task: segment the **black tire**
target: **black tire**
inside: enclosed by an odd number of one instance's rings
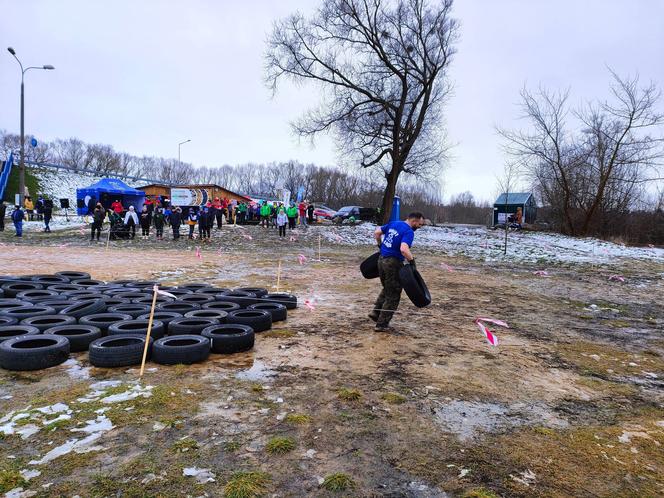
[[[426,285],[418,271],[408,264],[402,267],[399,272],[399,276],[402,287],[413,304],[420,308],[428,306],[431,302],[431,297]]]
[[[189,283],[189,284],[178,286],[178,289],[188,289],[194,291],[198,290],[199,289],[212,287],[211,284],[205,283]]]
[[[67,291],[61,293],[61,296],[71,299],[77,296],[89,296],[90,294],[99,295],[104,295],[100,293],[95,293],[85,288],[75,290]]]
[[[115,280],[107,283],[109,284],[113,284],[125,287],[131,287],[131,286],[134,282],[134,280],[124,279],[120,279],[122,280]]]
[[[198,304],[200,306],[209,302],[215,302],[215,297],[211,295],[199,293],[189,294],[190,295],[179,296],[177,300],[181,302]]]
[[[148,327],[149,320],[143,320],[133,319],[118,322],[111,324],[108,328],[108,336],[119,335],[138,335],[144,337],[146,336]],[[157,320],[153,320],[150,338],[157,340],[165,335],[165,328],[163,323]]]
[[[154,296],[146,296],[148,297],[136,298],[131,300],[132,303],[139,304],[147,304],[151,306],[152,302],[153,302]],[[175,300],[167,296],[158,295],[156,299],[156,303],[170,302]]]
[[[201,305],[197,303],[184,302],[180,301],[171,301],[157,304],[156,308],[161,311],[167,311],[180,313],[184,315],[186,313],[197,309],[201,309]]]
[[[239,288],[236,288],[232,290],[234,291],[247,292],[254,294],[256,297],[260,298],[268,294],[268,290],[264,288],[254,287],[243,287]]]
[[[159,284],[155,281],[151,280],[138,280],[140,281],[135,281],[130,284],[127,284],[126,287],[130,287],[140,289],[148,289],[152,292],[152,287],[157,284]]]
[[[165,334],[168,334],[170,322],[177,318],[182,318],[183,316],[181,313],[166,311],[155,310],[153,317],[153,319],[162,322],[164,326]],[[150,312],[137,317],[138,320],[149,320],[150,316]]]
[[[70,282],[74,284],[81,285],[86,288],[89,287],[104,284],[107,282],[93,279],[75,279],[77,280],[73,280]]]
[[[122,336],[110,336],[97,339],[90,344],[89,349],[89,361],[94,366],[108,368],[136,365],[141,363],[145,344],[145,337],[141,337],[136,335],[126,335]],[[150,359],[151,348],[153,341],[151,338],[148,346],[147,359]]]
[[[289,310],[297,308],[297,296],[285,293],[269,293],[261,299],[261,302],[272,302],[282,304]]]
[[[45,369],[62,363],[68,359],[70,350],[69,342],[66,338],[53,335],[40,335],[35,336],[30,335],[11,338],[0,343],[0,367],[14,371],[25,371]]]
[[[177,299],[180,296],[189,295],[187,294],[192,294],[195,292],[191,289],[187,289],[177,288],[175,289],[170,289],[166,292],[168,292],[176,296]]]
[[[241,291],[232,291],[223,293],[216,295],[216,301],[222,301],[233,302],[239,304],[242,308],[246,308],[250,305],[259,302],[255,294],[247,292]]]
[[[141,292],[135,289],[130,289],[126,287],[113,287],[115,288],[110,288],[102,291],[102,294],[112,296],[110,297],[115,297],[119,294],[123,294],[133,292]]]
[[[34,290],[40,290],[44,288],[44,285],[36,282],[20,281],[22,282],[15,282],[3,284],[1,288],[3,289],[6,298],[13,298],[17,296],[17,294],[23,291]]]
[[[76,324],[76,318],[67,315],[57,314],[38,316],[23,319],[20,323],[24,325],[32,326],[38,328],[43,333],[48,329],[53,327]]]
[[[380,255],[380,251],[373,254],[364,260],[360,265],[360,269],[361,273],[365,279],[374,279],[379,277],[378,262]]]
[[[55,275],[33,275],[30,280],[36,282],[40,283],[46,286],[50,285],[59,284],[65,284],[70,281],[66,278]]]
[[[100,299],[95,300],[87,300],[75,302],[59,311],[59,314],[72,316],[79,320],[82,317],[94,314],[102,313],[106,311],[106,305],[104,301]]]
[[[200,288],[195,290],[194,294],[201,294],[214,296],[217,294],[225,292],[229,292],[231,289],[227,288],[211,287],[203,287],[205,288]]]
[[[98,284],[100,285],[89,286],[85,288],[91,292],[97,292],[102,293],[105,291],[113,289],[119,289],[128,290],[124,287],[116,284]]]
[[[271,313],[267,311],[257,310],[239,310],[228,313],[227,324],[240,324],[247,325],[253,328],[255,333],[262,332],[271,328],[272,324],[272,320]]]
[[[114,292],[113,297],[115,297],[132,300],[141,298],[152,297],[152,293],[148,293],[135,290],[130,290],[123,288],[125,292],[115,293]]]
[[[118,298],[114,297],[108,297],[104,299],[104,301],[107,305],[107,309],[113,306],[121,304],[131,304],[131,301],[127,299]]]
[[[232,354],[249,350],[254,347],[255,337],[254,331],[250,326],[238,324],[221,324],[208,327],[202,331],[201,336],[209,338],[211,345],[211,352],[219,354]]]
[[[14,308],[27,306],[31,306],[35,305],[32,303],[13,298],[2,298],[0,301],[0,316],[4,310],[14,309]]]
[[[63,294],[67,292],[75,291],[80,290],[86,290],[83,286],[67,283],[69,284],[62,284],[50,285],[45,288],[48,290],[52,290],[58,292],[59,294]]]
[[[154,342],[152,353],[152,360],[156,363],[165,365],[186,364],[191,364],[204,361],[209,357],[210,351],[210,342],[208,338],[197,335],[177,335],[175,336],[168,336]]]
[[[131,315],[120,313],[100,313],[90,315],[80,318],[79,324],[88,326],[92,326],[100,329],[102,335],[106,335],[109,327],[115,323],[132,319]]]
[[[87,351],[91,342],[101,337],[102,333],[100,329],[94,326],[88,325],[62,325],[46,329],[45,334],[55,335],[65,337],[68,339],[70,346],[70,352],[76,352]]]
[[[66,299],[62,296],[59,296],[59,298],[49,300],[41,301],[38,304],[51,307],[58,313],[64,308],[73,304],[73,301]]]
[[[169,324],[169,335],[200,335],[203,329],[210,326],[220,324],[219,320],[212,318],[190,318],[185,317],[172,320]]]
[[[18,324],[18,319],[14,317],[0,315],[0,327],[5,326]]]
[[[214,301],[216,302],[207,303],[203,305],[201,309],[210,310],[215,310],[228,312],[237,310],[242,308],[239,304],[225,301]]]
[[[41,334],[41,331],[35,327],[25,325],[15,324],[10,325],[4,325],[0,326],[0,343],[6,340],[16,337],[26,335],[36,335]]]
[[[28,304],[20,307],[9,309],[4,309],[0,314],[16,318],[20,320],[33,317],[39,316],[56,314],[55,309],[50,307],[39,304],[40,305],[32,305]]]
[[[112,299],[112,297],[104,294],[91,292],[86,294],[77,294],[69,297],[74,302],[82,301],[97,300],[101,300],[105,302],[109,299]]]
[[[212,318],[218,320],[218,323],[225,323],[228,313],[225,311],[213,309],[201,309],[185,313],[184,317],[189,318]]]
[[[287,308],[283,304],[271,302],[266,303],[259,303],[251,305],[246,309],[251,310],[262,310],[270,312],[272,318],[272,322],[283,321],[287,319]]]
[[[56,272],[55,275],[61,277],[67,278],[69,281],[83,279],[90,279],[91,275],[85,272],[69,271],[63,271],[61,272]]]
[[[113,313],[121,313],[130,315],[134,319],[141,315],[149,312],[151,307],[150,305],[128,303],[130,304],[122,304],[118,305],[110,306],[107,311]]]

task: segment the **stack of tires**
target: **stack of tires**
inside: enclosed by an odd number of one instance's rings
[[[64,271],[48,275],[0,276],[0,367],[9,370],[38,370],[61,364],[68,359],[70,352],[88,351],[89,362],[95,367],[121,367],[140,364],[145,348],[155,282],[124,280],[109,282],[92,279],[89,273]],[[147,348],[148,358],[159,364],[190,364],[206,360],[210,354],[230,354],[253,349],[256,334],[270,329],[274,322],[286,320],[288,311],[297,308],[297,297],[289,294],[271,294],[264,288],[245,287],[233,289],[217,288],[205,283],[192,283],[176,287],[159,287],[171,296],[158,294]]]

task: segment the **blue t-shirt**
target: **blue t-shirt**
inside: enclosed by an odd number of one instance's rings
[[[412,245],[414,238],[414,231],[405,221],[397,221],[391,222],[381,227],[381,230],[384,235],[380,250],[382,257],[395,257],[402,261],[405,259],[401,252],[400,247],[402,243],[406,243],[409,247]]]

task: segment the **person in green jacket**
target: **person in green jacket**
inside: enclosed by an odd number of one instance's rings
[[[292,201],[289,206],[286,210],[286,214],[288,219],[288,224],[290,230],[295,229],[298,215],[298,211],[297,207]]]
[[[267,201],[263,201],[263,202],[260,208],[260,215],[261,219],[260,223],[262,227],[266,227],[269,228],[270,219],[271,213],[271,208]]]

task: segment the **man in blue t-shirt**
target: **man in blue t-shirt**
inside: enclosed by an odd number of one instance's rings
[[[374,235],[381,252],[378,263],[379,276],[383,289],[378,297],[370,314],[369,318],[376,322],[375,331],[385,331],[389,329],[389,323],[399,304],[402,289],[399,277],[399,271],[403,264],[416,264],[410,249],[414,239],[414,232],[424,224],[424,215],[418,211],[408,214],[406,221],[399,221],[391,222],[376,229]]]

